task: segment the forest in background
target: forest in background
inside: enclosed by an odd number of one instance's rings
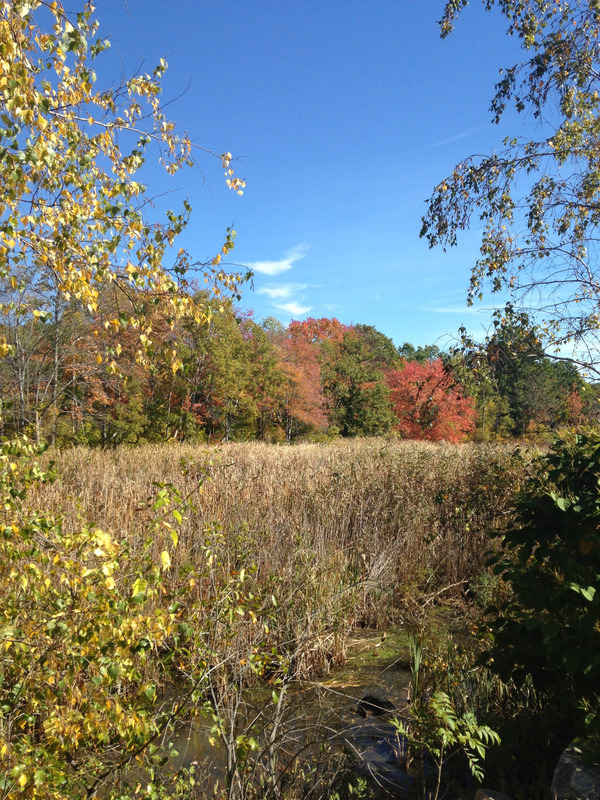
[[[203,319],[176,319],[149,293],[126,294],[114,287],[104,292],[94,313],[31,275],[3,287],[7,315],[1,328],[10,351],[0,363],[0,389],[3,435],[26,434],[53,445],[110,446],[168,441],[203,442],[260,440],[274,442],[395,434],[406,439],[458,442],[469,438],[478,441],[526,436],[539,437],[557,428],[596,422],[598,387],[585,381],[575,365],[545,355],[539,331],[527,315],[509,306],[496,314],[493,332],[484,343],[442,352],[437,346],[415,347],[408,342],[397,348],[390,338],[368,324],[345,325],[334,318],[295,320],[285,327],[273,317],[259,323],[235,307],[232,300],[211,300],[206,292],[188,293],[189,301],[202,309]],[[137,317],[144,320],[144,333],[130,322]],[[30,310],[34,294],[39,311],[34,317]]]

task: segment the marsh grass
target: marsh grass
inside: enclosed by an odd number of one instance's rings
[[[56,479],[22,492],[31,462],[25,460],[22,480],[5,464],[10,502],[28,535],[33,530],[41,564],[39,585],[55,599],[63,620],[63,583],[75,568],[86,570],[76,587],[85,598],[93,575],[90,615],[95,624],[97,590],[115,612],[109,640],[96,655],[101,663],[114,642],[125,647],[134,669],[105,687],[110,698],[140,700],[145,715],[148,705],[158,714],[165,700],[173,703],[179,718],[194,721],[201,712],[213,720],[212,736],[226,749],[226,795],[237,800],[280,795],[288,774],[289,753],[277,726],[291,707],[287,691],[296,679],[312,678],[345,660],[349,631],[362,626],[384,628],[403,622],[416,631],[442,600],[460,605],[467,587],[478,598],[483,586],[492,590],[482,578],[492,533],[504,523],[511,497],[526,469],[526,459],[513,448],[487,445],[455,446],[369,440],[293,446],[234,444],[221,447],[160,446],[102,451],[81,448],[44,454],[55,463]],[[61,670],[71,676],[72,664],[69,647],[80,647],[79,595],[70,595],[73,611],[64,618],[60,638],[50,643]],[[26,539],[19,566],[27,580],[18,584],[15,620],[41,613],[38,629],[46,636],[46,613],[57,616],[53,606],[19,605],[23,586],[36,598],[39,586],[30,581]],[[245,689],[259,685],[265,694],[261,716],[248,719],[239,712]],[[65,568],[54,568],[63,551],[80,541],[91,547],[80,565],[82,546]],[[130,635],[131,619],[150,626],[162,619],[161,636]],[[15,582],[12,566],[3,587],[7,601],[12,598]],[[55,711],[53,706],[32,716],[32,729]],[[111,781],[127,781],[127,769],[110,769]],[[103,550],[92,543],[109,541],[111,561]],[[5,543],[20,528],[4,526]],[[124,631],[121,608],[132,609]],[[265,756],[255,760],[262,742]],[[250,784],[245,778],[256,763]]]
[[[490,533],[501,524],[511,495],[523,471],[523,459],[514,447],[483,445],[444,445],[371,439],[288,447],[253,443],[208,447],[168,445],[106,451],[79,448],[51,453],[59,477],[53,484],[41,487],[33,503],[65,516],[67,526],[77,527],[82,519],[128,539],[133,552],[145,535],[147,499],[157,492],[157,485],[171,485],[193,504],[184,517],[178,548],[179,561],[204,559],[207,545],[219,550],[219,559],[231,573],[255,565],[252,579],[261,590],[273,591],[279,602],[277,616],[278,640],[297,643],[300,637],[308,643],[296,663],[297,669],[321,668],[344,656],[345,633],[354,626],[386,627],[406,617],[428,603],[457,596],[484,572],[485,553],[490,546]]]

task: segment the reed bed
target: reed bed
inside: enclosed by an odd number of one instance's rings
[[[509,513],[510,499],[527,469],[528,456],[513,447],[475,444],[456,446],[371,439],[291,446],[251,443],[211,447],[166,445],[104,451],[81,448],[47,453],[43,459],[55,462],[56,479],[14,497],[27,535],[35,537],[36,562],[32,564],[26,536],[2,588],[15,620],[40,639],[45,658],[22,659],[23,676],[44,695],[48,653],[53,654],[52,686],[77,684],[71,701],[78,714],[102,690],[108,701],[96,704],[104,721],[114,699],[147,713],[161,715],[165,702],[173,703],[172,727],[177,719],[193,722],[204,711],[210,713],[227,754],[230,787],[245,773],[246,745],[275,728],[287,708],[286,689],[294,679],[312,679],[343,661],[349,632],[357,626],[385,628],[399,623],[422,624],[423,611],[438,601],[462,598],[469,585],[482,585],[486,555]],[[269,684],[264,712],[248,721],[239,712],[246,686]],[[285,773],[285,747],[269,749],[265,774],[274,780]],[[57,706],[55,702],[30,714],[32,730],[42,730]],[[28,481],[29,460],[24,459],[22,483]],[[4,541],[11,543],[11,528],[4,527]],[[37,689],[22,696],[38,698]]]
[[[511,495],[522,474],[524,459],[514,447],[493,445],[446,445],[371,439],[287,447],[248,442],[212,447],[166,445],[108,451],[79,448],[50,454],[57,467],[58,480],[41,488],[36,504],[65,515],[67,525],[78,526],[80,517],[133,541],[143,536],[147,515],[140,509],[160,484],[173,484],[183,496],[195,497],[195,509],[187,515],[180,532],[180,559],[200,557],[201,547],[219,531],[219,543],[232,567],[255,564],[259,582],[273,581],[299,605],[303,622],[336,599],[336,620],[342,615],[345,626],[385,626],[396,622],[413,606],[460,593],[484,568],[485,555],[491,544],[490,536],[502,523]]]

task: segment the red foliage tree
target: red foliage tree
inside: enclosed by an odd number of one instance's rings
[[[287,329],[288,334],[292,340],[310,343],[321,342],[327,340],[342,341],[344,334],[350,327],[341,323],[335,318],[322,318],[320,319],[308,318],[303,321],[292,320]]]
[[[405,361],[398,369],[390,371],[387,376],[387,383],[390,390],[390,399],[398,421],[395,427],[405,438],[435,441],[446,440],[450,442],[458,442],[474,429],[476,413],[474,398],[464,396],[462,387],[454,379],[450,371],[445,368],[440,358],[430,362]]]

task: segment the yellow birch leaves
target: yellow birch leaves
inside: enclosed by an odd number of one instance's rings
[[[4,188],[0,200],[0,280],[10,288],[0,312],[19,303],[17,288],[24,273],[34,271],[50,288],[93,313],[105,288],[115,284],[130,296],[143,295],[160,302],[166,313],[174,318],[187,315],[201,321],[205,310],[191,299],[183,279],[191,261],[186,251],[167,253],[177,236],[185,228],[191,209],[186,202],[180,212],[169,211],[160,223],[146,217],[145,187],[135,178],[153,144],[160,149],[160,158],[169,174],[195,162],[190,137],[177,135],[174,124],[164,116],[160,103],[160,79],[167,65],[162,59],[152,74],[141,73],[119,86],[100,87],[95,63],[110,44],[97,36],[98,24],[94,17],[95,5],[88,1],[79,14],[72,14],[57,0],[48,4],[37,0],[0,0],[0,179]],[[217,263],[203,268],[216,290],[236,293],[241,276],[222,273]],[[226,184],[240,195],[246,183],[233,174],[231,153],[216,155],[226,172]],[[233,237],[228,234],[224,252],[233,247]]]

